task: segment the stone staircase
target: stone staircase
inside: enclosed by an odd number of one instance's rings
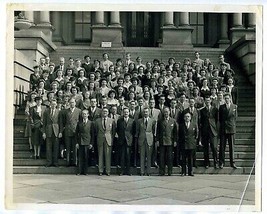
[[[216,170],[212,167],[205,169],[204,167],[199,167],[193,171],[197,174],[250,174],[255,158],[255,88],[239,70],[233,66],[233,68],[236,72],[238,83],[239,92],[238,97],[238,112],[237,129],[235,149],[235,161],[238,169],[232,169],[229,165],[229,158],[228,145],[226,151],[226,168]],[[120,57],[121,59],[126,52],[131,52],[133,60],[138,55],[142,56],[144,62],[157,58],[166,62],[171,55],[180,61],[185,57],[189,57],[193,59],[195,50],[201,52],[201,58],[210,58],[210,60],[216,64],[219,54],[223,53],[224,49],[205,48],[201,48],[189,50],[169,50],[157,48],[130,48],[103,50],[99,48],[92,49],[77,47],[61,47],[55,52],[51,53],[51,60],[56,63],[60,55],[63,56],[67,59],[70,57],[82,57],[87,54],[92,55],[92,60],[96,58],[101,58],[103,52],[108,52],[111,60],[115,60]],[[44,167],[46,162],[45,158],[37,160],[33,160],[30,156],[28,141],[24,136],[25,122],[24,109],[22,107],[16,111],[14,122],[13,171],[14,174],[20,173],[55,174],[74,174],[78,170],[74,167],[66,167],[66,161],[61,159],[59,162],[60,167]],[[202,166],[203,164],[203,152],[199,151],[197,153],[197,165]],[[91,173],[97,173],[97,167],[89,167],[88,172]],[[132,168],[132,173],[137,174],[140,172],[139,168]],[[174,174],[180,173],[180,168],[174,167]],[[152,174],[158,174],[158,169],[152,169]],[[112,174],[115,174],[116,168],[112,166]],[[229,63],[233,65],[233,61]]]

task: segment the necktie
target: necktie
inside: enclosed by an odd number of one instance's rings
[[[153,109],[151,109],[150,115],[152,118],[153,114]]]
[[[147,130],[148,121],[147,117],[145,120],[145,127]]]
[[[83,123],[83,125],[86,125],[86,120],[84,120]]]
[[[186,127],[187,125],[187,130],[189,127],[189,122],[187,122]]]
[[[53,117],[54,113],[54,109],[52,109],[51,112],[51,117]]]
[[[104,128],[106,131],[106,118],[104,118]]]

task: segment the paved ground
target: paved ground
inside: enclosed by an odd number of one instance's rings
[[[38,175],[14,175],[13,184],[14,192],[13,190],[14,203],[55,204],[118,204],[141,205],[239,205],[241,197],[249,175],[195,175],[195,177],[165,176],[120,176],[114,175],[108,176],[86,175],[88,176],[64,175]],[[255,176],[252,176],[243,199],[242,205],[255,205]]]

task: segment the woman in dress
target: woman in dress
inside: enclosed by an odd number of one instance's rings
[[[40,76],[40,72],[39,67],[40,66],[36,65],[32,68],[34,68],[34,74],[33,72],[30,76],[30,90],[33,91],[35,90],[38,84]]]
[[[119,104],[118,100],[114,97],[116,97],[116,91],[112,89],[112,91],[111,89],[108,93],[107,105],[110,107],[114,106],[114,105],[118,106]]]
[[[28,137],[28,139],[30,150],[31,152],[33,149],[31,139],[31,121],[30,112],[30,108],[36,105],[35,99],[37,95],[37,93],[35,92],[31,92],[29,95],[29,99],[26,103],[25,113],[27,117],[26,126],[24,136],[27,137]]]
[[[34,159],[39,159],[40,157],[40,147],[43,140],[42,137],[42,130],[43,120],[42,122],[43,117],[44,107],[42,107],[42,99],[41,97],[37,97],[35,98],[36,106],[31,107],[29,113],[30,113],[31,125],[31,130],[32,134],[31,134],[33,149],[34,147]]]

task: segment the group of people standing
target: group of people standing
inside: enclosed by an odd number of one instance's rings
[[[64,146],[68,166],[78,166],[78,174],[87,174],[89,160],[93,159],[98,167],[98,175],[111,175],[111,164],[117,166],[118,175],[131,175],[131,167],[140,166],[140,175],[150,175],[152,166],[159,167],[159,175],[172,175],[173,165],[180,166],[182,176],[186,175],[193,176],[193,166],[197,167],[196,162],[196,151],[198,146],[203,147],[204,167],[209,169],[210,165],[209,150],[211,149],[214,169],[223,168],[225,163],[225,152],[226,144],[229,144],[230,167],[236,168],[234,160],[234,146],[236,129],[237,109],[237,90],[234,72],[228,63],[224,62],[224,57],[220,54],[218,68],[207,59],[200,59],[200,54],[196,51],[194,60],[185,57],[183,64],[171,57],[166,64],[156,59],[143,65],[141,57],[137,57],[136,62],[131,61],[131,53],[126,53],[125,60],[117,59],[115,65],[109,59],[108,53],[103,53],[103,61],[95,60],[92,65],[90,56],[84,56],[85,63],[81,63],[81,59],[69,59],[69,65],[65,65],[65,59],[61,56],[59,65],[55,66],[48,57],[40,59],[40,63],[34,66],[34,72],[30,78],[30,92],[25,111],[28,117],[25,134],[29,139],[30,149],[34,149],[34,159],[40,158],[40,147],[44,141],[46,151],[47,167],[57,166],[60,152],[60,145]]]

